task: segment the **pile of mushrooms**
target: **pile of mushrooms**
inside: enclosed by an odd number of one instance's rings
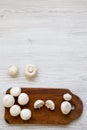
[[[9,111],[11,116],[15,117],[20,115],[21,119],[24,120],[29,120],[30,119],[32,114],[31,115],[31,110],[29,109],[21,109],[21,105],[22,106],[26,105],[29,101],[29,97],[26,93],[22,93],[21,90],[22,89],[18,87],[14,87],[10,89],[10,94],[6,94],[3,99],[3,103],[4,107],[11,109]],[[18,104],[15,104],[15,97],[17,97]]]

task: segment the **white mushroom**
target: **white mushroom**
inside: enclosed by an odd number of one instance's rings
[[[17,87],[12,87],[10,90],[10,94],[16,97],[20,95],[21,91],[21,88]]]
[[[71,104],[69,102],[65,101],[61,103],[61,112],[66,115],[70,113],[71,109]]]
[[[14,97],[12,95],[8,94],[6,94],[3,99],[3,103],[4,107],[7,107],[8,108],[14,105],[15,101]]]
[[[72,95],[71,95],[68,93],[67,93],[63,95],[63,99],[67,101],[70,101],[72,99]]]
[[[45,103],[45,105],[48,109],[53,110],[55,109],[55,103],[51,100],[47,100]]]
[[[21,93],[18,98],[18,103],[21,105],[26,105],[29,101],[29,96],[25,93]]]
[[[15,65],[11,65],[8,70],[9,75],[12,77],[16,77],[18,73],[18,69]]]
[[[18,116],[20,114],[21,110],[20,106],[18,105],[13,105],[10,109],[10,115],[14,117]]]
[[[31,110],[29,109],[22,109],[21,113],[20,114],[21,119],[24,120],[29,120],[30,119],[32,114],[31,115]]]
[[[37,73],[37,69],[34,65],[30,64],[28,65],[26,65],[24,71],[24,73],[27,78],[31,78],[35,76]]]
[[[43,107],[44,103],[44,101],[42,100],[36,100],[34,104],[34,107],[35,109]]]

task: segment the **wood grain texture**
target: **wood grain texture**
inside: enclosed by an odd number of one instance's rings
[[[41,87],[43,88],[48,86],[58,88],[65,88],[69,89],[78,96],[82,99],[84,106],[82,117],[66,126],[58,126],[30,125],[22,125],[22,127],[19,125],[8,125],[4,120],[4,110],[1,100],[0,103],[0,130],[22,130],[29,130],[27,129],[36,130],[74,130],[83,130],[81,129],[87,130],[87,116],[86,118],[87,112],[87,0],[0,0],[0,99],[2,100],[6,90],[10,87],[15,86],[23,86],[27,87],[29,86],[33,88]],[[38,75],[34,81],[28,81],[23,74],[24,66],[29,63],[31,63],[36,65],[38,69]],[[19,68],[19,74],[17,78],[13,79],[8,76],[8,67],[12,64],[16,64]]]
[[[32,114],[32,116],[30,120],[25,121],[20,118],[20,115],[16,117],[12,117],[9,112],[9,108],[5,108],[5,119],[7,123],[12,124],[64,124],[62,125],[68,124],[79,117],[80,117],[80,114],[81,116],[83,110],[83,106],[82,102],[79,97],[73,94],[67,89],[61,89],[39,88],[22,88],[22,92],[27,93],[30,98],[30,100],[28,104],[23,106],[21,106],[21,109],[27,108],[31,110]],[[71,112],[67,115],[62,114],[61,110],[60,109],[61,103],[64,101],[63,96],[64,94],[68,93],[71,95],[72,95],[72,100],[70,101],[71,105],[75,107],[73,111],[72,109]],[[34,110],[34,102],[39,99],[40,99],[44,101],[45,102],[47,100],[52,100],[55,104],[55,110],[53,111],[50,110],[45,107],[45,106],[41,108],[36,110],[35,108]],[[15,104],[18,104],[19,106],[17,99],[19,98],[15,98]],[[5,93],[10,94],[10,89]]]

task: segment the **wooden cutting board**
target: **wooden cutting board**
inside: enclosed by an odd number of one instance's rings
[[[21,106],[22,110],[24,108],[29,108],[32,112],[32,116],[30,120],[24,121],[19,117],[21,116],[13,117],[11,116],[9,112],[9,108],[5,108],[5,115],[4,115],[6,122],[10,123],[11,124],[67,124],[76,119],[81,115],[83,109],[83,105],[81,99],[77,96],[70,92],[70,90],[66,89],[60,89],[44,88],[22,88],[22,92],[24,92],[28,94],[30,98],[30,100],[28,104],[24,106]],[[60,106],[63,101],[64,101],[63,97],[63,93],[64,94],[66,93],[70,93],[72,96],[72,100],[70,102],[75,108],[75,109],[71,111],[68,115],[64,115],[61,113]],[[52,111],[46,108],[45,106],[39,109],[34,109],[34,107],[33,106],[35,101],[39,99],[41,99],[45,101],[48,99],[50,99],[54,101],[55,105],[56,106],[54,111]],[[18,104],[17,99],[16,97],[16,101],[15,104]],[[9,92],[10,88],[9,90],[5,93],[10,93]]]

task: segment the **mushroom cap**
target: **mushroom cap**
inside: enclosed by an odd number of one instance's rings
[[[15,65],[11,65],[8,70],[8,72],[10,76],[15,77],[18,73],[18,69]]]
[[[48,109],[53,110],[55,109],[55,103],[51,100],[47,100],[45,103],[45,105]]]
[[[10,109],[10,115],[14,117],[18,116],[20,114],[21,110],[20,106],[15,104],[16,105],[13,105]]]
[[[14,105],[15,101],[14,97],[12,95],[8,94],[6,94],[3,99],[3,106],[8,108]]]
[[[44,101],[39,99],[40,100],[36,100],[34,104],[34,107],[35,109],[43,107],[44,103]]]
[[[29,120],[31,117],[31,110],[29,109],[22,109],[20,115],[21,119],[24,120]]]
[[[21,105],[26,105],[29,101],[29,96],[25,93],[21,93],[18,98],[18,103]]]
[[[71,104],[67,101],[65,101],[61,103],[61,112],[66,115],[70,113],[71,109]]]
[[[35,76],[37,73],[37,69],[33,64],[29,64],[25,66],[24,73],[27,78],[31,78]]]
[[[67,101],[70,101],[72,99],[72,95],[71,95],[68,93],[67,93],[63,95],[63,99]]]
[[[10,90],[10,94],[14,96],[15,97],[19,96],[21,92],[21,88],[17,87],[12,87]]]

